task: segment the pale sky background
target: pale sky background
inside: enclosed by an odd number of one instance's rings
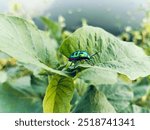
[[[0,0],[0,12],[7,12],[11,10],[11,8],[12,4],[19,3],[19,5],[21,5],[22,12],[31,16],[32,17],[36,16],[41,15],[47,10],[49,9],[52,4],[54,0]]]
[[[81,26],[81,19],[83,18],[87,20],[89,25],[91,25],[101,27],[108,31],[113,33],[116,34],[120,33],[126,26],[130,26],[134,28],[138,28],[140,25],[145,14],[143,10],[147,9],[146,8],[150,10],[150,2],[149,4],[145,1],[150,1],[150,0],[0,0],[0,13],[11,11],[12,4],[16,3],[20,3],[21,7],[21,10],[18,10],[18,14],[12,14],[19,16],[25,16],[25,18],[29,18],[36,17],[44,15],[44,16],[48,16],[52,19],[56,21],[57,21],[59,16],[63,16],[65,19],[66,27],[71,30],[75,30],[80,24]],[[142,11],[141,9],[142,6]]]

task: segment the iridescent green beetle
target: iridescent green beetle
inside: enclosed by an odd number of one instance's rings
[[[85,59],[89,60],[90,59],[90,55],[85,51],[76,51],[72,53],[69,58],[69,61],[74,61],[87,60]]]
[[[89,52],[83,51],[76,51],[74,52],[70,55],[68,60],[73,63],[78,63],[76,62],[84,60],[89,64],[91,64],[91,62],[90,62],[93,56],[97,54],[97,53],[94,54],[90,56],[88,53]],[[93,66],[93,63],[92,64]],[[71,63],[71,65],[72,65],[72,64]]]

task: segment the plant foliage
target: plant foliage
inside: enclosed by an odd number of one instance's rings
[[[0,112],[49,112],[53,113],[72,112],[143,112],[149,112],[150,108],[149,100],[150,102],[150,82],[147,76],[150,74],[150,57],[144,53],[143,49],[130,42],[126,42],[119,39],[101,28],[85,25],[74,32],[70,34],[65,32],[60,24],[42,16],[42,20],[47,29],[44,31],[39,30],[33,22],[14,16],[0,14],[0,91]],[[79,60],[73,64],[68,61],[69,56],[76,51],[86,51],[90,56],[89,61]],[[145,78],[147,82],[145,84]]]

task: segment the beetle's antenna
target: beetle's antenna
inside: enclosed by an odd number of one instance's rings
[[[91,55],[90,57],[92,57],[98,54],[100,52],[96,52],[96,53]]]

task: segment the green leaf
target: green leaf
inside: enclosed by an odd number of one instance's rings
[[[111,104],[109,103],[107,99],[103,93],[97,90],[95,86],[91,85],[87,91],[81,99],[75,109],[74,112],[79,113],[102,113],[115,112],[115,110]]]
[[[43,68],[51,72],[63,75],[65,75],[64,73],[57,70],[55,70],[49,67],[53,67],[57,64],[56,55],[56,45],[55,41],[51,40],[45,33],[37,29],[37,27],[30,22],[25,20],[18,17],[5,15],[0,14],[0,50],[17,59],[17,60],[26,64],[32,64],[41,68]]]
[[[109,70],[127,75],[130,79],[135,79],[139,77],[143,77],[149,75],[150,73],[150,57],[146,56],[143,50],[132,43],[122,41],[117,38],[109,33],[100,28],[89,26],[85,26],[83,27],[78,29],[63,42],[60,48],[60,51],[67,57],[69,57],[72,53],[76,51],[81,50],[87,51],[90,55],[97,53],[92,59],[93,59],[93,61],[94,65],[99,66],[108,70]]]
[[[11,86],[17,88],[15,87],[21,88],[23,88],[21,89],[28,87],[26,86],[31,86],[31,78],[28,74],[27,76],[23,76],[16,79],[10,79],[7,81]]]
[[[71,108],[70,113],[73,109],[74,111],[74,109],[78,103],[80,99],[80,97],[76,89],[75,89],[73,97],[71,101]]]
[[[0,71],[0,83],[3,83],[7,80],[8,76],[7,78],[7,73],[4,71]]]
[[[103,84],[113,84],[117,82],[117,73],[115,72],[109,71],[106,69],[98,67],[93,67],[86,69],[77,74],[75,78],[79,78],[83,80],[88,83],[96,85]]]
[[[69,112],[71,107],[70,104],[71,100],[73,96],[74,91],[74,87],[73,80],[70,78],[65,77],[57,75],[55,75],[51,80],[47,89],[44,99],[43,104],[44,112],[58,113],[58,112],[60,113],[65,112]]]
[[[141,89],[140,88],[141,92],[139,90],[137,95],[137,90],[136,92],[137,96],[136,94],[135,96],[134,89],[133,85],[130,85],[122,83],[117,83],[113,85],[99,85],[99,90],[103,92],[106,96],[108,100],[113,106],[115,108],[116,112],[121,113],[134,113],[145,112],[149,112],[149,110],[143,105],[145,107],[141,107],[143,106],[135,103],[137,102],[134,101],[137,97],[138,94],[139,96],[143,94],[143,90]]]
[[[18,89],[14,88],[7,84],[0,84],[0,112],[17,112],[17,113],[21,112],[25,113],[26,112],[42,112],[42,99],[40,98],[33,92],[28,89],[24,90],[26,89]]]
[[[146,96],[150,90],[150,86],[146,85],[138,85],[140,86],[136,85],[133,85],[134,99],[135,100],[137,100],[143,97],[144,96]]]
[[[121,83],[117,83],[113,85],[99,85],[98,89],[105,94],[108,100],[114,107],[117,113],[118,112],[124,112],[125,109],[130,105],[132,101],[134,96],[133,93],[131,86]]]
[[[134,97],[134,103],[137,105],[148,108],[150,109],[150,86],[148,85],[143,85],[133,84],[132,89],[133,87]]]
[[[127,107],[127,108],[122,111],[122,113],[146,113],[150,112],[150,110],[148,110],[148,109],[137,105],[131,104]]]
[[[83,80],[78,78],[74,80],[74,85],[79,95],[79,96],[83,96],[83,95],[86,91],[89,85]]]
[[[46,89],[48,85],[48,77],[46,75],[42,75],[41,77],[41,75],[37,77],[33,75],[31,77],[31,83],[32,87],[36,93],[37,93],[43,97],[44,97],[46,90]]]

